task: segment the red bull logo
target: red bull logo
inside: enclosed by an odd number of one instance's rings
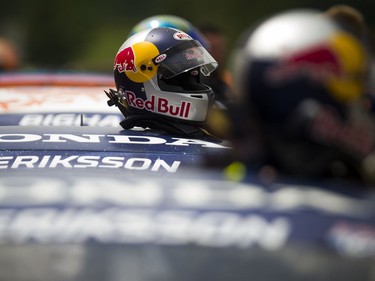
[[[175,117],[188,118],[189,113],[191,106],[190,102],[183,101],[178,105],[172,105],[168,99],[152,95],[149,100],[145,100],[136,97],[134,93],[130,91],[125,92],[127,102],[129,106],[140,109],[144,109],[151,112],[162,113],[160,114],[169,115]]]
[[[310,81],[326,88],[332,96],[338,100],[345,102],[358,98],[363,92],[364,85],[363,84],[366,68],[366,57],[364,49],[356,39],[348,34],[342,33],[336,33],[324,44],[320,45],[297,52],[288,56],[279,64],[271,68],[266,74],[269,83],[277,87],[294,79],[304,77]]]
[[[318,46],[313,49],[306,50],[292,55],[278,65],[270,69],[270,70],[267,74],[269,81],[275,85],[279,85],[283,83],[303,76],[315,82],[321,84],[326,83],[329,78],[335,75],[339,75],[340,69],[337,59],[331,50],[325,46]]]
[[[153,58],[157,56],[159,52],[156,46],[150,42],[145,41],[136,43],[131,46],[127,47],[117,53],[114,64],[114,69],[119,71],[121,74],[122,72],[132,81],[138,83],[142,83],[151,79],[157,72],[158,67],[152,61]]]
[[[117,69],[120,73],[123,72],[128,71],[137,72],[137,69],[135,65],[135,57],[133,49],[131,47],[127,47],[120,51],[116,56],[114,64],[114,69],[118,68]]]

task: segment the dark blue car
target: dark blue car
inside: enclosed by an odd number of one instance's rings
[[[124,130],[115,122],[106,122],[102,120],[121,120],[121,116],[106,105],[105,89],[112,87],[111,80],[104,77],[89,78],[82,84],[71,78],[63,82],[57,80],[65,77],[49,76],[30,78],[29,82],[10,83],[11,76],[0,77],[0,257],[0,280],[230,280],[375,280],[375,202],[373,192],[357,186],[348,186],[288,180],[265,184],[251,174],[240,182],[227,179],[224,169],[209,169],[205,167],[206,155],[221,157],[232,146],[228,143],[176,137],[155,131]],[[96,105],[82,102],[78,96],[82,93],[98,97]],[[33,99],[27,96],[28,91],[36,94]],[[67,94],[76,91],[76,95]]]

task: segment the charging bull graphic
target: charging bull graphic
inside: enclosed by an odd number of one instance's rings
[[[134,82],[141,83],[149,80],[156,74],[158,66],[153,63],[152,59],[156,57],[159,53],[159,52],[156,46],[150,42],[140,42],[135,44],[131,47],[124,48],[118,52],[115,58],[114,65],[114,70],[118,69],[118,72],[122,73],[124,72],[127,77]]]
[[[303,76],[308,77],[317,84],[320,84],[327,88],[332,95],[337,99],[341,101],[347,101],[357,99],[362,92],[364,86],[361,77],[364,77],[366,67],[365,52],[357,40],[349,35],[340,33],[336,33],[331,39],[329,44],[319,44],[314,47],[302,50],[291,55],[274,67],[270,69],[267,74],[269,82],[277,86],[283,84],[283,82]]]
[[[134,64],[135,60],[135,58],[133,50],[131,47],[127,47],[119,52],[116,57],[115,60],[114,65],[114,69],[116,69],[120,72],[130,71],[137,72],[137,69]]]

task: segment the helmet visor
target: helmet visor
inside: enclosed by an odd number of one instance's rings
[[[182,43],[169,48],[162,52],[156,57],[152,60],[155,64],[159,65],[158,73],[167,79],[171,78],[177,75],[195,68],[199,67],[203,75],[207,76],[213,71],[217,68],[218,64],[216,61],[202,45],[198,41],[194,40],[190,40]]]

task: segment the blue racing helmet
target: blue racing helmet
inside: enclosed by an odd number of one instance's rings
[[[356,171],[361,177],[365,174],[375,180],[374,168],[369,169],[368,163],[375,161],[375,125],[373,119],[361,105],[367,83],[369,68],[369,55],[361,41],[319,11],[311,10],[291,10],[272,16],[244,33],[233,52],[232,61],[234,84],[240,105],[250,115],[248,119],[233,124],[253,122],[258,131],[250,134],[260,136],[264,161],[292,174],[312,175],[333,174],[349,174]],[[344,168],[336,169],[337,165]]]
[[[179,30],[172,28],[159,27],[143,30],[133,35],[125,41],[116,54],[114,65],[114,76],[117,89],[121,96],[120,102],[126,109],[126,117],[133,115],[139,115],[153,117],[160,117],[193,123],[204,122],[212,105],[213,97],[212,89],[201,82],[201,75],[208,75],[217,68],[217,63],[202,45],[187,34]]]
[[[200,42],[203,47],[207,49],[209,48],[209,44],[202,33],[188,21],[185,19],[177,16],[171,15],[156,15],[144,19],[134,26],[131,31],[129,36],[135,35],[134,34],[147,29],[160,27],[164,27],[175,28],[184,32],[191,36],[194,39]]]

